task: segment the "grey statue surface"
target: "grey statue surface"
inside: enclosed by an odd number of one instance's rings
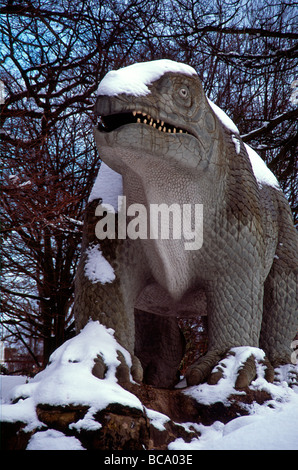
[[[75,314],[77,329],[81,329],[90,318],[114,329],[116,338],[132,355],[132,378],[159,387],[171,387],[177,382],[177,373],[184,351],[184,340],[178,325],[178,317],[195,317],[208,314],[208,353],[186,371],[186,379],[190,386],[207,380],[212,384],[218,380],[221,371],[211,372],[218,363],[233,347],[249,346],[263,349],[266,355],[266,377],[272,381],[273,367],[290,362],[291,344],[298,330],[297,315],[297,235],[287,200],[277,185],[257,180],[245,145],[237,132],[222,121],[205,95],[199,78],[193,69],[174,62],[162,60],[133,66],[107,74],[99,87],[96,108],[100,121],[94,132],[100,157],[106,165],[122,176],[127,207],[138,202],[149,210],[152,204],[201,204],[203,208],[203,244],[196,249],[186,249],[183,238],[158,239],[154,238],[98,239],[94,233],[98,217],[95,213],[98,201],[91,202],[87,209],[81,258],[76,279]],[[97,245],[115,274],[106,282],[93,282],[86,274],[87,250]],[[238,388],[248,385],[254,376],[253,361],[248,361],[238,376]],[[118,380],[127,381],[126,365],[122,363]],[[96,373],[101,374],[104,364],[98,364]]]

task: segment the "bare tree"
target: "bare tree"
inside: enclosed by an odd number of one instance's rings
[[[244,139],[258,151],[277,175],[297,217],[297,183],[295,169],[297,161],[297,102],[290,99],[293,92],[291,86],[295,79],[298,52],[297,9],[292,1],[262,0],[261,5],[253,0],[181,0],[148,2],[144,0],[58,0],[8,0],[0,7],[2,51],[0,66],[1,79],[4,85],[4,101],[1,105],[2,135],[2,191],[3,197],[2,226],[2,308],[5,339],[13,335],[29,346],[28,338],[33,335],[43,341],[45,363],[54,348],[60,345],[70,334],[72,319],[73,282],[80,250],[81,230],[84,208],[100,162],[92,139],[93,109],[97,85],[106,72],[139,61],[168,58],[188,63],[196,69],[202,80],[207,95],[226,111],[236,123]]]
[[[138,40],[135,21],[144,30],[152,14],[144,15],[139,19],[137,13],[146,2],[138,1],[119,7],[118,2],[94,2],[90,0],[79,2],[55,2],[42,0],[30,2],[9,2],[1,8],[3,51],[1,78],[5,86],[6,97],[2,106],[3,204],[3,216],[2,230],[4,235],[3,252],[3,323],[9,336],[17,331],[16,326],[12,329],[12,318],[19,323],[17,338],[21,327],[25,339],[33,334],[43,339],[45,363],[50,353],[66,339],[71,321],[74,276],[80,249],[82,213],[99,166],[99,158],[95,149],[92,136],[94,94],[100,77],[104,75],[111,63],[116,67],[122,66]]]

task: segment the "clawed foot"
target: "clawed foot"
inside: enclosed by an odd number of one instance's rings
[[[186,375],[187,386],[197,385],[206,382],[211,385],[214,385],[218,383],[220,379],[224,377],[225,362],[224,359],[227,359],[231,356],[235,356],[235,352],[231,350],[225,355],[220,354],[219,351],[213,350],[208,352],[187,370]],[[257,373],[255,356],[252,353],[240,366],[237,372],[237,376],[235,384],[235,389],[239,390],[248,387],[255,378]],[[262,360],[258,362],[262,362],[265,367],[265,379],[269,382],[273,382],[274,378],[274,369],[266,357]]]
[[[139,360],[136,356],[132,356],[132,363],[131,368],[127,363],[122,353],[118,350],[118,361],[120,362],[116,369],[115,374],[118,383],[125,388],[133,381],[140,383],[142,382],[143,374],[143,370]],[[94,360],[94,365],[92,370],[92,374],[96,377],[100,379],[106,378],[108,368],[101,356],[97,356]]]

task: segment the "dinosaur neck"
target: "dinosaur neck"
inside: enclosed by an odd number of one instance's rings
[[[208,170],[203,170],[202,178],[198,178],[198,173],[191,172],[171,165],[167,162],[155,161],[151,158],[151,164],[143,165],[142,171],[135,172],[131,170],[126,172],[123,178],[123,188],[126,199],[127,209],[132,208],[132,222],[128,217],[129,223],[136,225],[136,216],[134,219],[134,212],[138,204],[145,214],[147,227],[142,233],[147,233],[147,237],[141,239],[144,252],[155,280],[174,298],[180,298],[192,284],[195,271],[193,264],[194,252],[200,249],[204,230],[207,234],[215,231],[208,227],[215,225],[217,215],[223,202],[224,180],[223,177],[215,192],[214,180],[212,177],[208,178]],[[157,236],[152,235],[152,223],[157,222],[155,211],[160,209]],[[142,154],[142,162],[149,162],[149,155]],[[162,224],[166,232],[162,232],[161,228]],[[192,229],[189,237],[188,228]],[[168,224],[170,224],[169,231],[167,232]],[[181,272],[185,273],[182,277]]]

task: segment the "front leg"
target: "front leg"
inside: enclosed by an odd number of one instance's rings
[[[143,367],[144,375],[143,379],[144,383],[160,388],[173,388],[179,380],[179,367],[183,358],[185,347],[185,339],[179,327],[177,318],[174,316],[162,316],[135,309],[136,333],[136,340],[135,351],[140,360]]]
[[[134,254],[129,240],[107,239],[99,241],[95,234],[95,227],[98,220],[94,213],[99,201],[93,201],[86,209],[82,247],[82,253],[76,276],[75,287],[74,315],[78,332],[91,319],[99,322],[103,325],[114,330],[116,340],[131,354],[132,360],[131,373],[135,381],[140,382],[142,378],[142,368],[139,361],[134,354],[135,339],[134,306],[135,296],[139,289],[142,282],[142,275],[137,271],[134,260]],[[117,372],[117,378],[120,383],[126,383],[129,379],[129,371],[123,357],[119,354],[120,365]],[[105,367],[100,358],[95,358],[94,374],[100,377],[104,375]]]

